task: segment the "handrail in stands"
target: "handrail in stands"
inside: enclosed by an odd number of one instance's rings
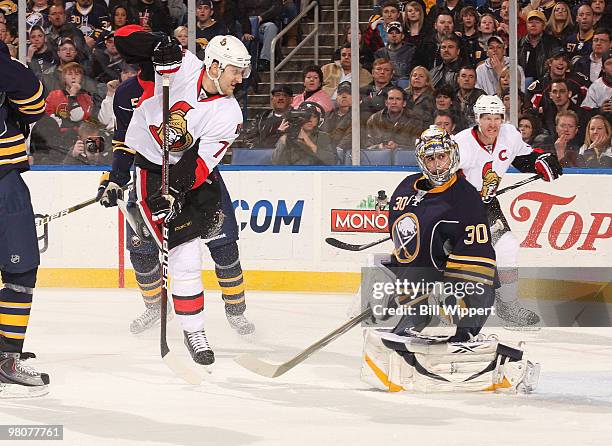
[[[313,1],[307,6],[282,30],[272,39],[271,46],[270,75],[270,90],[274,89],[275,85],[275,77],[276,71],[280,70],[294,55],[294,54],[312,38],[314,37],[314,62],[317,66],[319,62],[319,5],[317,1]],[[299,21],[313,8],[315,9],[314,14],[314,30],[302,39],[294,49],[276,66],[275,62],[275,52],[276,46],[279,41],[288,31],[291,28],[298,25]]]

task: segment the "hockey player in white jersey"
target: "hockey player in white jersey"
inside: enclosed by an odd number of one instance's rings
[[[519,242],[512,232],[496,197],[496,192],[503,176],[511,165],[523,172],[538,173],[546,181],[551,181],[562,175],[562,169],[555,155],[534,149],[523,141],[520,132],[510,124],[504,123],[505,115],[505,106],[497,96],[482,95],[475,103],[474,110],[477,126],[463,130],[454,137],[459,146],[461,160],[459,166],[468,181],[478,190],[486,207],[499,269],[501,285],[496,294],[496,314],[512,326],[532,326],[538,323],[540,319],[536,313],[521,306],[518,300],[518,260]]]
[[[161,241],[161,221],[169,223],[169,272],[172,279],[171,290],[175,311],[184,332],[184,340],[195,362],[206,365],[214,363],[214,355],[204,330],[204,297],[201,276],[201,249],[200,238],[214,235],[221,226],[220,188],[213,170],[241,130],[243,119],[241,110],[233,94],[235,87],[250,73],[250,55],[242,43],[233,36],[217,36],[208,43],[204,64],[188,50],[183,56],[180,45],[170,39],[162,38],[156,43],[151,55],[157,73],[154,91],[146,91],[134,113],[126,134],[125,144],[136,152],[135,162],[136,170],[135,184],[139,208],[149,231]],[[170,73],[170,194],[162,196],[160,191],[162,154],[162,92],[160,75]],[[134,33],[123,37],[133,38],[136,46],[141,33]]]

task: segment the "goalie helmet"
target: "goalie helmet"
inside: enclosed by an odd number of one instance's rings
[[[205,50],[204,64],[208,72],[213,62],[217,60],[220,70],[224,70],[229,64],[245,70],[243,71],[243,78],[249,77],[251,70],[251,56],[242,42],[237,38],[231,35],[218,35],[211,39]]]
[[[457,144],[446,131],[434,125],[425,130],[417,140],[415,149],[417,161],[423,173],[431,183],[437,186],[442,185],[451,179],[458,169],[460,157],[459,156],[459,149]],[[427,167],[426,162],[426,158],[430,156],[435,156],[441,153],[447,153],[449,160],[448,168],[441,170],[437,169],[430,171]]]
[[[475,118],[477,122],[482,114],[498,114],[502,115],[502,119],[505,119],[505,114],[506,110],[502,100],[498,96],[494,95],[481,95],[477,100],[473,108]]]

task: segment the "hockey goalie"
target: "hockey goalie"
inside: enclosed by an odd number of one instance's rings
[[[362,284],[362,298],[384,288],[387,292],[369,301],[372,306],[375,328],[366,328],[361,373],[361,379],[377,388],[393,392],[402,391],[434,392],[451,391],[492,391],[513,393],[533,391],[537,384],[540,366],[528,360],[521,346],[504,345],[495,335],[487,336],[480,332],[488,317],[495,313],[495,288],[499,285],[494,251],[485,208],[479,193],[463,176],[457,174],[459,163],[459,147],[445,131],[433,126],[423,132],[417,143],[416,154],[422,173],[408,176],[398,185],[389,202],[389,231],[395,247],[390,257],[376,260],[366,271]],[[390,327],[383,329],[381,325],[389,322],[390,313],[396,317]],[[392,288],[377,286],[384,282]]]

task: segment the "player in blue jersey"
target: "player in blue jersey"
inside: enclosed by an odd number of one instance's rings
[[[3,285],[0,289],[0,398],[39,396],[48,393],[49,378],[47,374],[38,372],[24,364],[24,360],[35,357],[32,353],[22,352],[26,335],[40,258],[32,205],[28,188],[21,176],[22,172],[29,170],[26,142],[29,126],[45,115],[45,92],[43,86],[31,70],[10,56],[7,46],[0,41],[0,270]]]
[[[488,338],[480,333],[488,317],[494,313],[494,289],[498,284],[495,258],[486,212],[479,193],[464,177],[457,174],[459,163],[459,149],[455,141],[442,129],[432,126],[421,135],[416,147],[417,161],[423,173],[408,176],[398,185],[389,202],[389,231],[395,247],[388,262],[380,262],[373,271],[382,270],[387,282],[395,284],[394,292],[382,296],[380,309],[373,305],[374,317],[382,322],[392,309],[401,316],[390,331],[367,329],[365,340],[362,377],[367,382],[388,391],[412,390],[421,391],[474,391],[478,390],[531,391],[537,383],[539,368],[523,358],[523,351],[502,344],[495,338]],[[375,289],[382,289],[374,283]]]

